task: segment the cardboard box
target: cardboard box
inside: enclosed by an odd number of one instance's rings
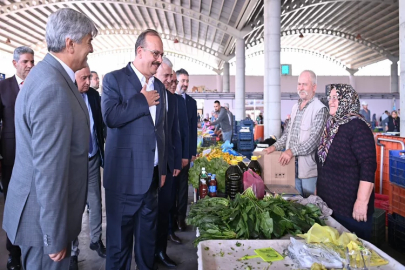
[[[288,165],[282,166],[279,162],[279,158],[282,152],[276,151],[272,153],[267,155],[262,152],[263,149],[255,149],[252,155],[258,156],[262,156],[258,160],[262,168],[262,177],[265,184],[278,185],[290,185],[295,187],[295,157],[293,157]]]

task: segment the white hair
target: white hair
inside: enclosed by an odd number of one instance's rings
[[[173,64],[172,63],[167,57],[163,57],[162,59],[162,63],[163,63],[170,67],[171,68],[173,68]]]
[[[316,85],[317,83],[317,75],[311,70],[305,70],[303,71],[302,71],[300,75],[304,73],[309,73],[311,78],[312,85]]]
[[[86,35],[91,34],[93,38],[97,35],[98,31],[94,23],[85,15],[79,12],[69,8],[63,8],[50,15],[46,27],[46,39],[48,51],[55,52],[61,52],[66,46],[66,38],[70,38],[77,43],[81,43],[82,40]]]

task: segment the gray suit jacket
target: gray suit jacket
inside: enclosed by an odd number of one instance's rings
[[[89,118],[87,108],[75,85],[61,65],[54,57],[49,54],[31,70],[17,98],[15,108],[16,144],[16,157],[5,206],[3,222],[3,227],[12,243],[22,246],[44,247],[44,254],[57,253],[67,246],[81,232],[81,223],[87,195],[87,177],[89,134]]]

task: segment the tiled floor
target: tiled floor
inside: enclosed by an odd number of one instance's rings
[[[186,232],[177,232],[175,234],[183,240],[183,244],[178,245],[168,242],[167,255],[179,265],[175,269],[182,270],[192,270],[197,269],[197,249],[192,245],[195,238],[195,231],[190,226]],[[87,210],[83,215],[82,231],[79,236],[80,247],[79,264],[79,270],[101,270],[105,268],[105,259],[99,257],[95,251],[90,250],[89,245],[90,241],[89,238],[88,217]],[[0,270],[6,269],[6,263],[8,256],[8,252],[5,247],[6,243],[6,236],[4,230],[0,229]],[[0,192],[0,224],[2,224],[4,205],[4,199],[2,194]],[[103,230],[103,241],[105,245],[105,231],[106,227],[104,201],[103,202],[103,222],[102,226]],[[191,203],[192,195],[192,188],[189,191],[189,200]],[[168,269],[162,265],[158,265],[158,269]],[[133,262],[131,270],[135,270],[135,263]]]

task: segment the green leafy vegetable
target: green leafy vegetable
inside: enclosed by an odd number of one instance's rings
[[[294,235],[301,233],[305,233],[316,223],[325,225],[324,221],[319,218],[321,215],[320,209],[315,205],[309,204],[305,206],[292,201],[285,201],[281,196],[271,197],[266,197],[260,201],[255,197],[251,187],[242,194],[237,194],[234,200],[230,200],[218,197],[211,198],[207,197],[199,201],[191,206],[189,215],[186,220],[188,224],[199,228],[200,235],[194,242],[196,246],[200,241],[215,239],[266,239],[279,238],[288,233]],[[241,243],[237,242],[235,246],[240,247]]]

